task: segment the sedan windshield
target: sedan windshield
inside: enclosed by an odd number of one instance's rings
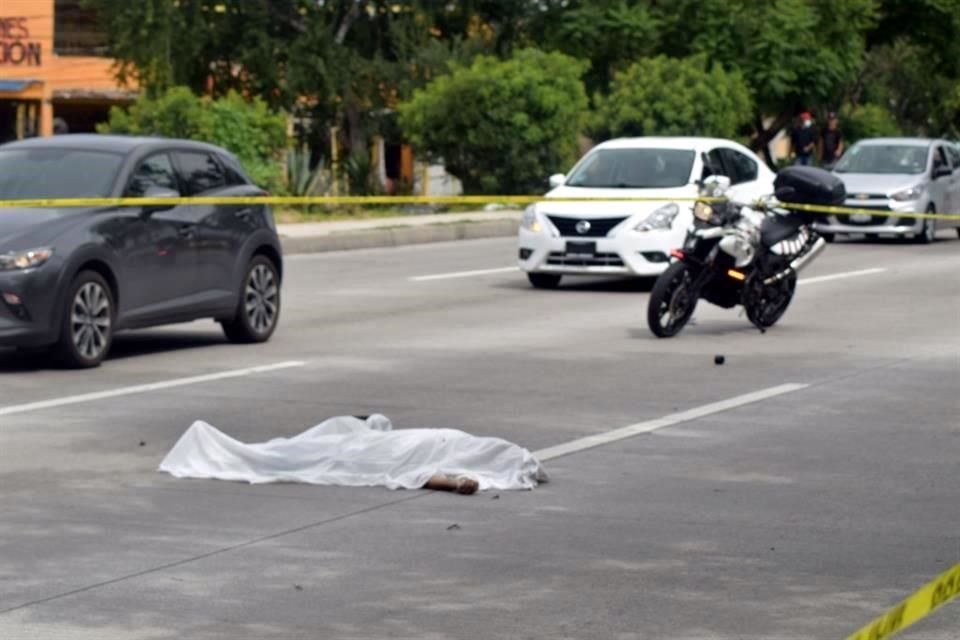
[[[566,182],[567,186],[593,188],[671,188],[683,186],[689,183],[695,156],[694,150],[642,148],[622,148],[620,149],[600,149],[589,155],[573,172]]]
[[[7,200],[89,197],[109,197],[124,157],[114,153],[69,149],[12,149],[7,151],[0,150],[0,199]]]
[[[837,173],[889,174],[921,174],[927,169],[928,147],[919,145],[892,145],[856,145],[847,152],[834,168]]]

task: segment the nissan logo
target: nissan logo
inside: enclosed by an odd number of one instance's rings
[[[588,220],[580,220],[575,224],[575,229],[578,234],[583,235],[589,232],[592,226]]]

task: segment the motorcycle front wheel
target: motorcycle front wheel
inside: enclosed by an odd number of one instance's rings
[[[748,294],[744,305],[747,317],[753,325],[762,330],[771,327],[782,318],[793,298],[797,282],[796,276],[792,275],[779,282],[772,285],[764,285],[757,274],[747,286]]]
[[[692,289],[693,277],[687,265],[682,262],[674,262],[658,278],[653,289],[648,304],[647,317],[649,329],[659,338],[673,337],[683,329],[692,316],[699,298]]]

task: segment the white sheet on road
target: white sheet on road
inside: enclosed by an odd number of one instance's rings
[[[159,470],[180,478],[208,478],[255,483],[288,482],[348,486],[383,486],[393,489],[421,488],[433,474],[467,476],[477,480],[481,490],[531,489],[547,478],[542,466],[530,451],[499,438],[479,437],[454,429],[394,429],[386,416],[374,415],[364,420],[349,416],[332,418],[294,437],[253,444],[242,443],[204,422],[198,420],[186,431],[161,463]]]

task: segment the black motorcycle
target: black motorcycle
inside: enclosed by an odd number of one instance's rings
[[[798,274],[816,258],[826,246],[826,241],[814,231],[812,214],[789,208],[789,204],[842,205],[846,195],[843,183],[827,171],[810,167],[790,167],[779,172],[774,184],[776,201],[761,202],[748,205],[735,203],[725,198],[730,183],[728,178],[713,175],[700,183],[700,199],[694,204],[694,219],[682,248],[672,251],[672,262],[656,281],[648,303],[648,325],[655,335],[662,338],[675,336],[688,323],[700,298],[724,308],[742,305],[750,322],[762,331],[774,325],[785,313],[794,295]]]

